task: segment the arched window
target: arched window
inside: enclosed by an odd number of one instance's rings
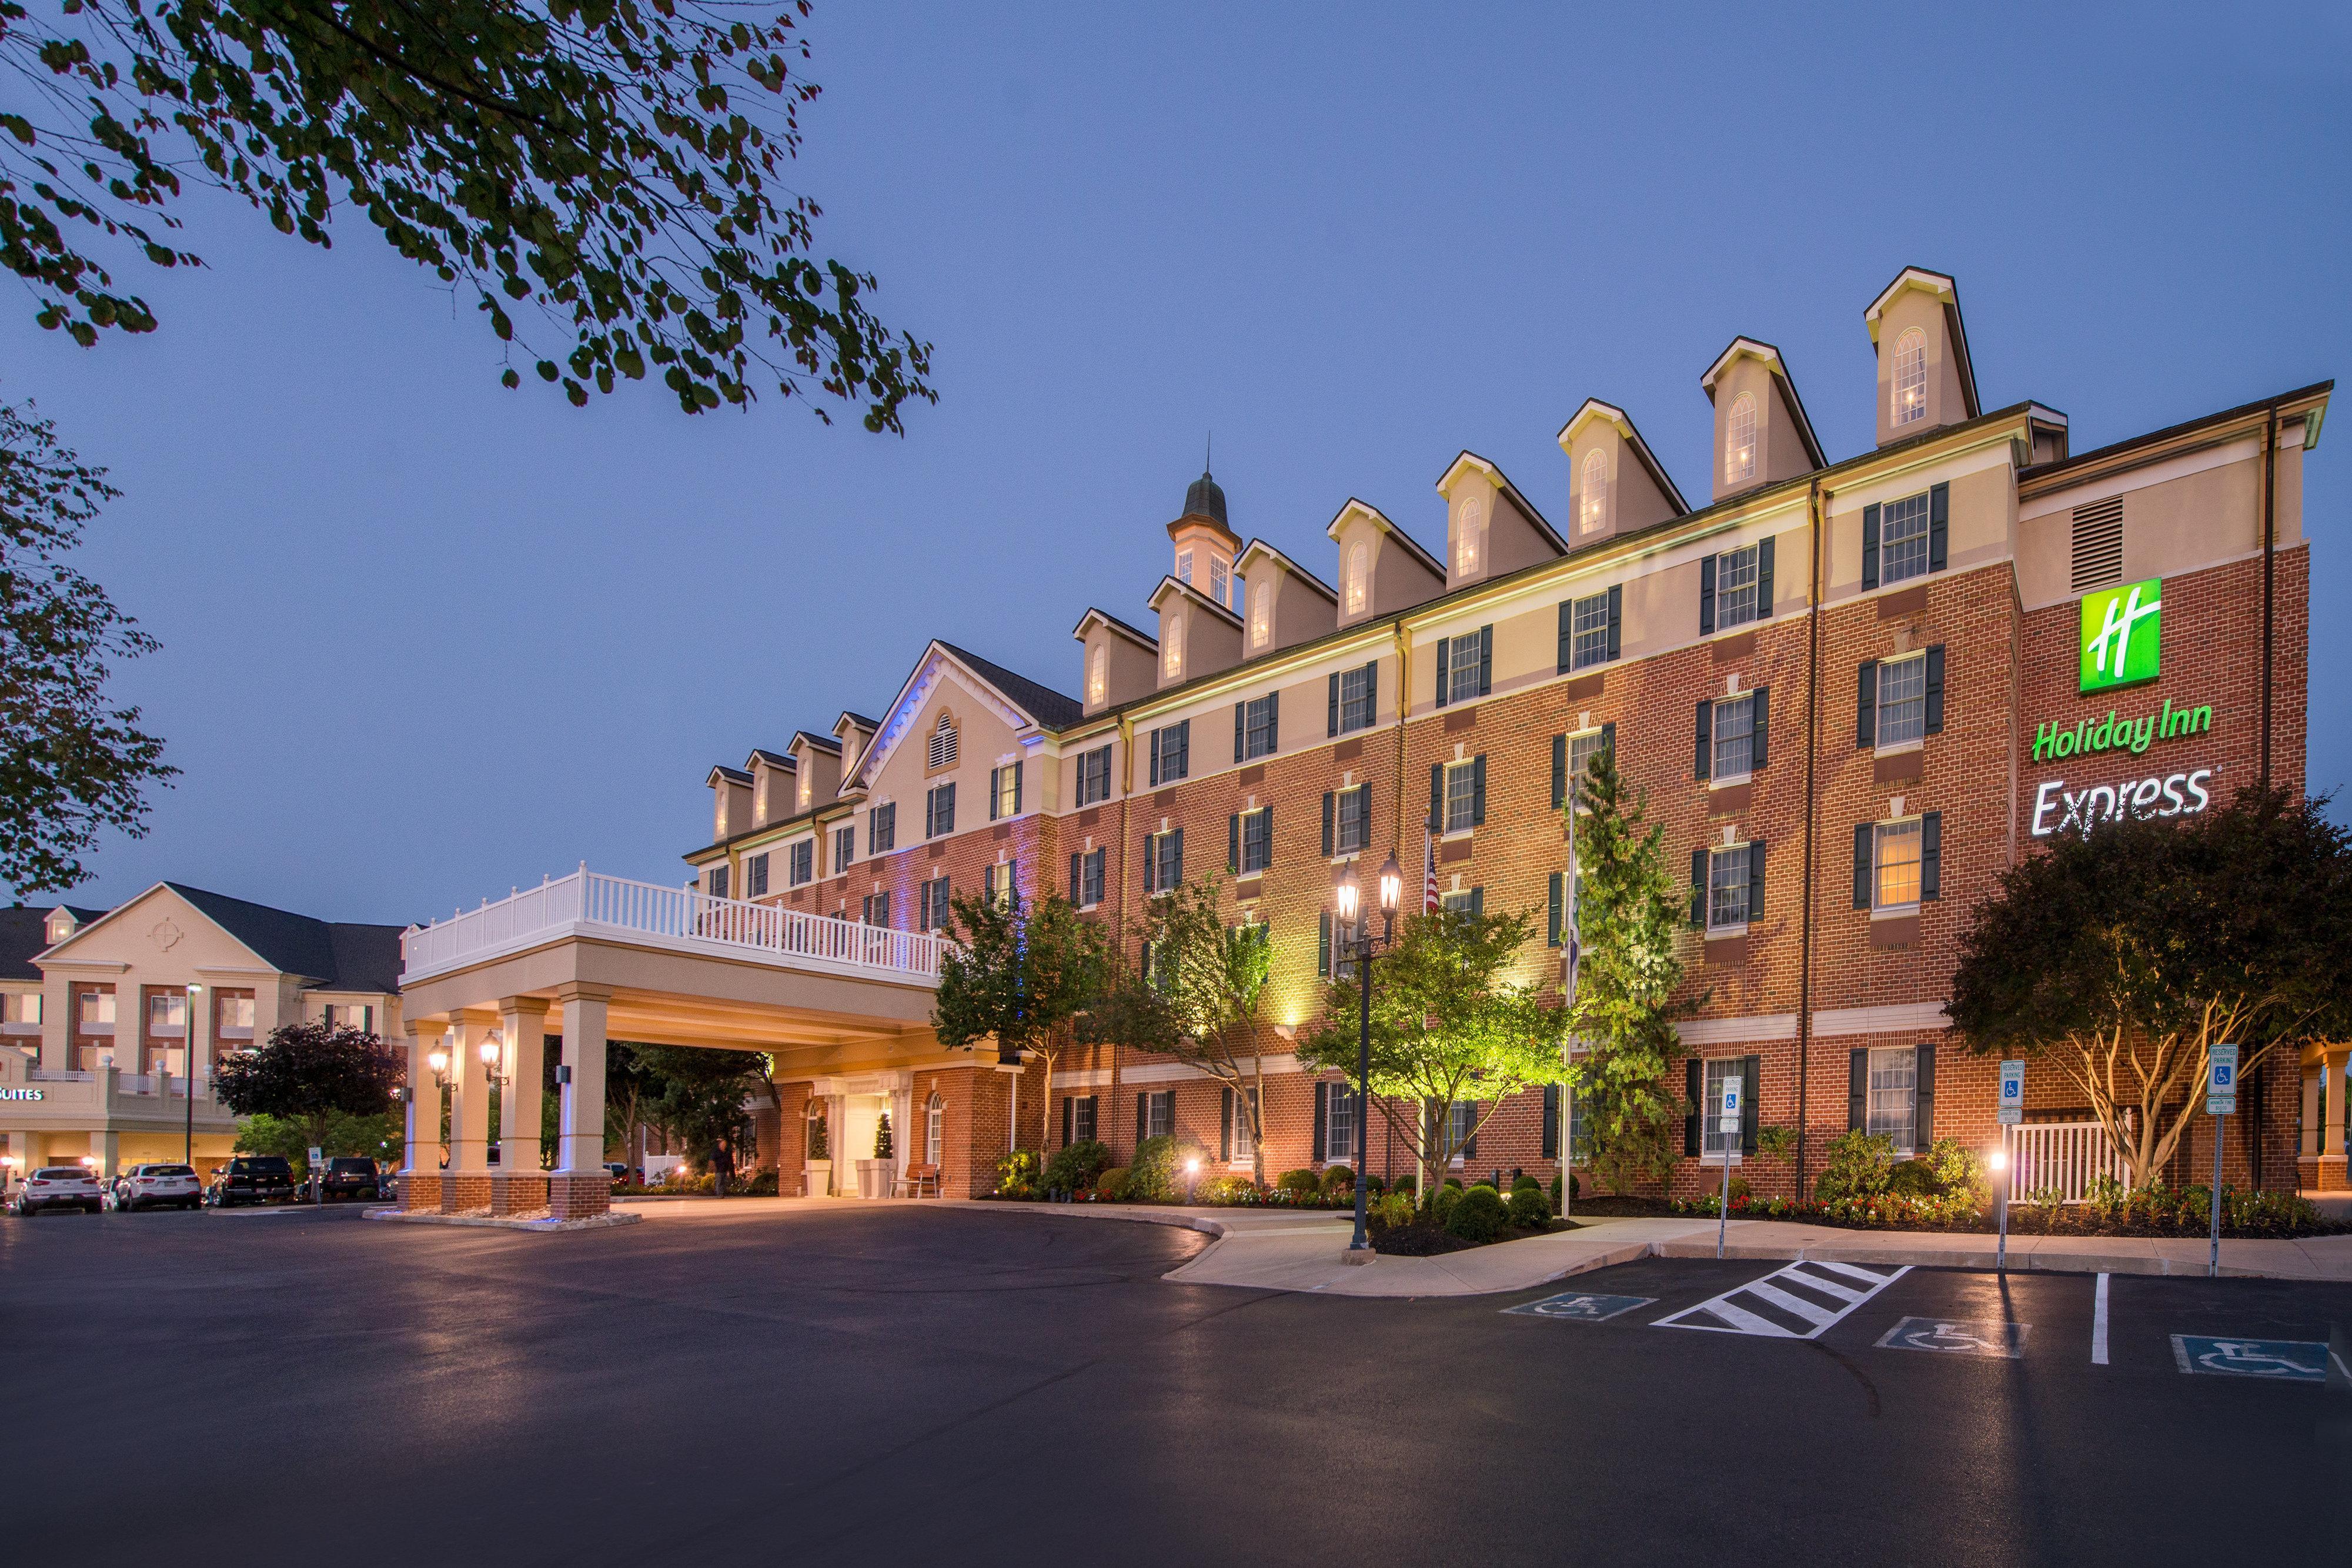
[[[940,1165],[943,1152],[943,1100],[935,1090],[928,1098],[925,1109],[923,1164],[936,1168]]]
[[[927,755],[927,767],[932,770],[952,766],[958,758],[958,734],[950,716],[942,713],[929,740]]]
[[[1107,645],[1098,642],[1089,653],[1087,663],[1087,699],[1090,704],[1099,705],[1107,701]]]
[[[1263,646],[1270,641],[1273,590],[1270,581],[1260,580],[1250,589],[1251,630],[1254,645]]]
[[[1891,423],[1899,427],[1925,417],[1926,369],[1924,332],[1915,327],[1901,334],[1895,348]]]
[[[1743,392],[1736,401],[1729,415],[1724,461],[1726,483],[1736,483],[1755,477],[1757,464],[1756,405],[1752,395]]]
[[[1171,615],[1163,624],[1163,675],[1173,678],[1181,674],[1182,665],[1181,653],[1183,623],[1183,617],[1180,613]]]
[[[1456,543],[1456,573],[1461,576],[1475,573],[1479,568],[1482,554],[1483,508],[1479,500],[1474,497],[1465,501],[1460,510]]]
[[[1602,451],[1595,450],[1589,454],[1582,465],[1580,511],[1581,527],[1588,530],[1601,527],[1605,513],[1608,482],[1606,455]]]
[[[1369,567],[1368,549],[1365,543],[1359,541],[1349,547],[1344,576],[1346,609],[1350,616],[1363,613],[1367,608]]]

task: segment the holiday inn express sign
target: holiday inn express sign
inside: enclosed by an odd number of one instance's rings
[[[2161,579],[2154,579],[2090,593],[2081,601],[2080,692],[2087,693],[2153,679],[2158,674],[2161,618]]]
[[[2162,580],[2153,579],[2089,593],[2080,602],[2079,691],[2086,694],[2153,680],[2160,674]],[[2195,814],[2209,808],[2213,768],[2200,768],[2069,791],[2063,779],[2046,780],[2037,785],[2030,830],[2036,837],[2106,820]],[[2113,707],[2103,716],[2037,723],[2031,758],[2037,762],[2114,750],[2142,754],[2156,741],[2208,733],[2214,715],[2209,704],[2177,708],[2168,697],[2158,711],[2127,716]]]

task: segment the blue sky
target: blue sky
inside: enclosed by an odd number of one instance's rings
[[[338,919],[417,920],[578,863],[669,882],[709,830],[708,766],[888,700],[930,635],[1076,690],[1075,622],[1090,603],[1135,619],[1168,559],[1165,534],[1211,430],[1235,528],[1324,566],[1323,524],[1354,494],[1433,543],[1444,530],[1434,480],[1465,446],[1493,459],[1556,517],[1568,483],[1552,434],[1587,394],[1626,407],[1687,493],[1705,493],[1703,370],[1738,332],[1780,344],[1833,460],[1871,443],[1869,298],[1906,263],[1957,276],[1987,406],[2035,398],[2071,414],[2077,450],[2352,371],[2352,20],[2309,7],[2254,24],[2224,11],[1621,8],[856,6],[819,0],[801,186],[824,203],[823,246],[882,279],[877,309],[936,343],[940,406],[912,411],[905,440],[822,425],[792,403],[688,419],[656,387],[572,409],[534,382],[512,394],[476,315],[345,217],[325,254],[208,201],[186,212],[207,271],[138,276],[163,330],[87,351],[0,312],[0,397],[33,398],[127,492],[99,524],[82,561],[165,646],[120,676],[184,771],[142,841],[109,840],[77,902],[110,903],[165,876]],[[2347,426],[2328,431],[2307,472],[2318,602],[2349,590]],[[2345,618],[2323,615],[2314,638],[2313,784],[2352,782]]]

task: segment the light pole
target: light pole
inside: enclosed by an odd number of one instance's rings
[[[2005,1145],[1990,1153],[1988,1165],[1995,1179],[1999,1238],[1997,1245],[1996,1272],[2004,1272],[2008,1225],[2007,1218],[2010,1180],[2007,1173],[2008,1155]]]
[[[1354,1232],[1349,1249],[1351,1253],[1368,1252],[1368,1183],[1363,1167],[1364,1132],[1369,1112],[1369,1063],[1372,960],[1377,947],[1393,939],[1394,920],[1401,898],[1402,870],[1392,852],[1379,873],[1379,898],[1383,918],[1383,931],[1377,943],[1360,919],[1361,892],[1352,862],[1343,872],[1337,887],[1338,919],[1357,934],[1346,940],[1345,948],[1357,960],[1360,998],[1359,1101],[1354,1124],[1357,1133]]]
[[[184,1162],[193,1169],[193,1114],[196,1058],[196,1022],[203,985],[192,983],[186,987],[185,1016],[184,1030],[184,1087],[185,1091]]]
[[[434,1144],[436,1149],[436,1171],[446,1167],[446,1159],[440,1152],[446,1146],[442,1142],[441,1121],[445,1110],[444,1100],[447,1089],[450,1054],[445,1048],[436,1047],[427,1054],[427,1064],[435,1078],[436,1094],[432,1108],[430,1128]],[[410,1201],[404,1191],[404,1203]],[[414,1153],[409,1157],[414,1169]]]

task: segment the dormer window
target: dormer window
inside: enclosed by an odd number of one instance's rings
[[[1273,586],[1270,582],[1262,580],[1250,591],[1251,635],[1254,646],[1263,647],[1270,642],[1271,633]]]
[[[1351,616],[1363,614],[1368,605],[1369,572],[1368,547],[1360,540],[1349,547],[1344,575],[1345,601],[1348,613]]]
[[[801,777],[798,785],[798,802],[801,808],[805,809],[812,803],[813,779],[808,777]]]
[[[1182,643],[1183,617],[1179,613],[1169,616],[1163,629],[1164,642],[1162,652],[1163,677],[1172,679],[1180,675],[1182,668]]]
[[[1474,575],[1479,569],[1482,558],[1483,509],[1479,501],[1474,497],[1463,503],[1460,514],[1455,548],[1457,575]]]
[[[1752,394],[1742,392],[1736,401],[1729,414],[1724,460],[1726,483],[1738,483],[1754,478],[1757,467],[1756,405]]]
[[[1921,329],[1912,328],[1901,334],[1895,348],[1891,423],[1897,428],[1926,417],[1926,368],[1925,336]]]
[[[1194,579],[1194,551],[1188,548],[1178,551],[1176,559],[1176,575],[1179,581],[1188,585],[1192,584]]]
[[[1581,528],[1589,531],[1601,527],[1607,497],[1607,463],[1605,454],[1597,450],[1589,454],[1582,466],[1579,517]]]
[[[935,770],[953,766],[958,758],[958,733],[950,716],[942,715],[929,739],[927,750],[927,768]]]
[[[1089,652],[1087,658],[1087,702],[1092,705],[1102,705],[1107,699],[1107,645],[1098,642]]]

